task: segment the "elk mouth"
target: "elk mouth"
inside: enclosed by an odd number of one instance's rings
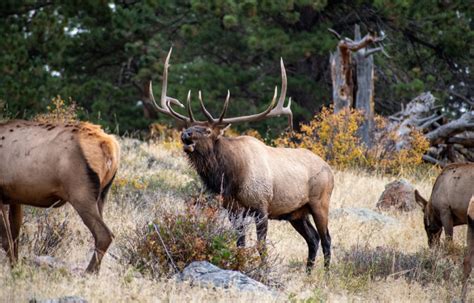
[[[195,147],[195,143],[192,139],[188,138],[182,138],[183,146],[184,151],[189,153],[193,152]]]

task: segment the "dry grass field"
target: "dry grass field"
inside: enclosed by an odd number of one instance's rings
[[[329,227],[332,237],[333,256],[331,270],[327,275],[322,268],[322,251],[318,251],[316,268],[310,276],[303,271],[308,249],[305,242],[287,222],[271,221],[269,229],[270,254],[279,260],[271,272],[278,285],[273,294],[244,293],[233,290],[204,288],[177,282],[172,278],[154,278],[123,262],[123,248],[135,235],[135,230],[157,217],[162,209],[183,211],[184,200],[191,194],[198,194],[201,188],[200,182],[181,151],[172,143],[147,144],[134,139],[123,139],[121,167],[105,208],[105,221],[116,236],[105,258],[99,275],[86,276],[82,273],[92,255],[92,236],[69,205],[59,209],[43,210],[28,208],[21,240],[21,263],[11,271],[4,253],[0,251],[0,302],[26,302],[30,299],[55,298],[68,295],[78,295],[92,302],[250,302],[321,302],[446,302],[458,298],[460,291],[460,259],[464,245],[465,227],[455,228],[455,245],[433,252],[428,250],[421,209],[408,213],[382,213],[396,219],[396,223],[388,224],[372,220],[365,221],[353,216],[330,216]],[[331,201],[331,209],[344,207],[376,209],[375,205],[386,184],[395,179],[353,171],[335,171],[336,185]],[[39,267],[33,263],[35,252],[50,254],[65,264],[59,268]],[[428,198],[434,177],[434,173],[409,179]],[[248,230],[252,244],[255,240],[254,228]],[[474,289],[469,295],[470,300],[474,300]],[[53,243],[48,246],[44,244],[45,239]]]

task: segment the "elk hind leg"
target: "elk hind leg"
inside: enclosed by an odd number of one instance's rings
[[[115,178],[115,173],[114,175],[111,179],[100,192],[100,196],[98,202],[98,206],[99,212],[101,217],[103,217],[103,208],[105,203],[107,199],[108,193]]]
[[[310,202],[311,213],[315,222],[316,227],[320,237],[321,243],[322,248],[324,256],[324,265],[327,270],[330,264],[331,256],[331,237],[328,228],[328,207],[329,203],[330,195],[323,194],[319,201],[315,200]]]
[[[308,247],[308,255],[306,269],[307,273],[310,273],[314,265],[320,239],[318,233],[313,226],[311,222],[306,215],[305,218],[290,220],[290,222],[294,229],[304,238],[307,243]]]
[[[86,198],[77,197],[71,200],[71,204],[76,210],[81,218],[92,234],[95,242],[95,250],[91,260],[86,270],[87,273],[91,273],[98,272],[103,257],[111,243],[113,238],[113,234],[103,221],[99,209],[96,197],[90,196]]]

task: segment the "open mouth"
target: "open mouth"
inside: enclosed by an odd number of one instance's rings
[[[184,151],[189,152],[193,152],[194,150],[195,144],[191,139],[187,138],[186,139],[182,139]]]

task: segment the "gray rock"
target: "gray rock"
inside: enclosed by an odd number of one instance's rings
[[[380,197],[376,205],[377,208],[386,210],[391,209],[395,209],[401,211],[410,211],[416,208],[416,203],[414,193],[415,188],[407,181],[403,179],[392,182],[386,185],[384,191]]]
[[[364,222],[376,222],[389,225],[395,225],[399,224],[399,221],[392,217],[384,215],[374,211],[367,208],[339,208],[335,209],[330,209],[330,217],[335,219],[348,216],[353,217],[359,221]]]
[[[29,299],[29,303],[87,303],[89,302],[85,299],[81,297],[75,296],[67,296],[63,297],[54,299],[38,299],[34,298],[30,300]]]
[[[194,284],[224,288],[234,287],[237,289],[244,291],[271,292],[265,285],[237,271],[228,270],[224,270],[206,261],[195,261],[188,265],[179,276],[178,279],[182,281],[189,281]]]

